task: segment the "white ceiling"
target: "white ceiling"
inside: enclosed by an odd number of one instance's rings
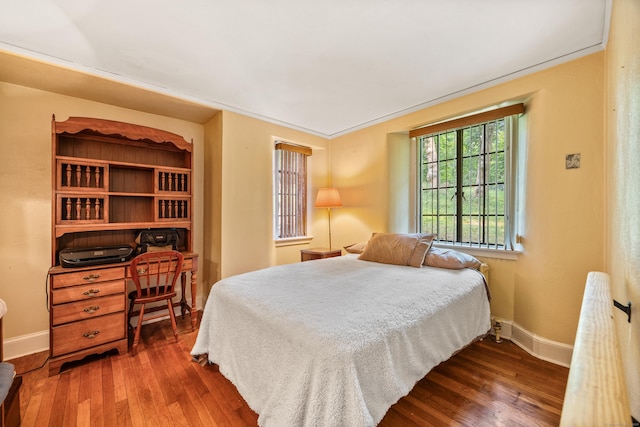
[[[164,0],[3,0],[0,16],[0,49],[176,96],[219,109],[230,110],[331,138],[471,91],[603,49],[607,38],[611,0]]]

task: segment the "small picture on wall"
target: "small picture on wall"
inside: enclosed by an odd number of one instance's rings
[[[568,169],[575,169],[580,168],[580,153],[576,153],[574,154],[570,154],[566,155],[565,162],[565,168]]]

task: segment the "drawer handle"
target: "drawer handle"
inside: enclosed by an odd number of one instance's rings
[[[88,276],[83,277],[84,280],[90,282],[92,282],[100,278],[100,274],[91,274]]]
[[[96,336],[101,332],[97,330],[95,331],[90,331],[83,334],[84,337],[90,339],[92,339],[96,337]]]
[[[84,308],[83,311],[89,314],[92,314],[96,312],[101,307],[97,306],[89,306],[91,307]]]
[[[145,274],[147,271],[147,269],[145,268],[137,268],[137,273],[140,274]]]
[[[90,297],[94,297],[95,296],[99,293],[100,293],[100,289],[91,289],[89,290],[83,293],[83,294]]]

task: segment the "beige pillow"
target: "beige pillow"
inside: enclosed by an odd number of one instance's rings
[[[355,243],[344,247],[345,251],[349,253],[356,254],[361,254],[364,250],[365,249],[367,244],[366,242],[361,242],[363,243]]]
[[[406,265],[420,268],[423,264],[426,255],[430,248],[435,236],[432,234],[422,234],[418,233],[410,234],[382,233],[374,233],[359,258],[359,259],[367,261],[398,265]]]
[[[472,256],[465,253],[450,249],[431,247],[424,260],[424,265],[435,267],[451,269],[459,269],[468,268],[479,269],[481,264],[479,260]]]

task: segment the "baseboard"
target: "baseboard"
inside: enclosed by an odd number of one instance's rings
[[[516,323],[511,321],[501,320],[501,337],[510,340],[527,352],[537,358],[562,366],[569,367],[571,360],[573,349],[572,345],[556,342],[539,336],[525,329]],[[492,318],[492,325],[496,321]],[[495,334],[494,329],[491,333]]]
[[[4,340],[3,354],[5,361],[9,361],[13,359],[44,351],[48,351],[50,346],[49,330],[34,333],[11,338]],[[196,297],[196,306],[198,310],[202,310],[202,297]],[[180,310],[178,306],[174,310],[177,316],[180,316]],[[159,321],[164,319],[154,319],[149,322],[145,321],[145,324],[155,321]],[[136,318],[134,317],[132,322],[135,326]],[[168,312],[165,310],[167,320],[169,317]]]
[[[48,330],[38,332],[7,339],[4,340],[4,359],[7,361],[20,357],[40,352],[49,350],[49,330]]]

